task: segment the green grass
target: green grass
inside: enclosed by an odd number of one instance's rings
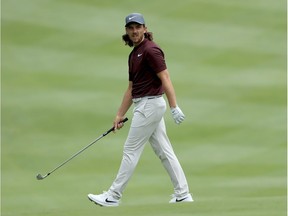
[[[286,215],[287,187],[286,104],[286,2],[265,0],[186,0],[174,2],[160,0],[144,2],[132,0],[117,1],[67,0],[2,0],[2,74],[1,187],[1,216],[100,215],[125,215],[186,216],[190,215],[205,216],[257,216]],[[35,177],[37,173],[45,174],[110,128],[127,85],[127,57],[131,49],[124,46],[120,38],[124,31],[124,19],[127,14],[136,11],[143,13],[150,31],[154,33],[155,40],[165,51],[167,63],[177,94],[178,102],[187,117],[181,126],[175,125],[168,110],[166,114],[167,130],[177,155],[185,171],[195,202],[191,204],[168,205],[169,195],[174,192],[169,178],[148,144],[136,170],[126,189],[119,208],[101,208],[90,203],[86,197],[88,193],[99,193],[108,189],[116,175],[122,155],[122,147],[128,132],[130,122],[116,134],[110,134],[66,165],[43,181],[37,181]],[[131,110],[126,115],[131,119]]]

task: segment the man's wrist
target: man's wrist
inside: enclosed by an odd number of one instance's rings
[[[175,106],[170,106],[170,109],[174,109],[177,108],[177,105],[173,105]]]

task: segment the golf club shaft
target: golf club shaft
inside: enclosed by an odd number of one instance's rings
[[[72,156],[65,161],[61,164],[45,175],[42,179],[45,178],[58,169],[64,165],[77,156],[91,146],[99,140],[111,132],[114,131],[114,127],[111,128],[96,139],[88,145],[83,148]],[[129,119],[127,118],[126,118],[119,123],[123,123],[127,121]],[[38,180],[42,178],[37,178]]]

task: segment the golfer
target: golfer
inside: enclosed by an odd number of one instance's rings
[[[130,47],[134,47],[129,56],[129,83],[121,104],[114,120],[114,129],[120,129],[124,124],[119,122],[124,119],[126,113],[132,104],[134,104],[133,116],[129,133],[126,141],[124,145],[123,156],[121,164],[116,178],[108,191],[98,195],[89,194],[88,198],[95,203],[101,206],[118,206],[124,190],[135,169],[145,145],[149,141],[155,153],[168,173],[172,182],[174,189],[174,194],[169,203],[186,202],[192,202],[193,200],[189,190],[186,178],[181,166],[174,152],[166,132],[165,124],[163,116],[166,110],[166,102],[162,96],[164,92],[168,100],[174,122],[179,124],[184,120],[185,116],[177,104],[175,92],[166,65],[163,51],[153,42],[152,33],[147,31],[145,24],[144,17],[138,13],[131,13],[126,18],[126,34],[122,36],[125,43]]]

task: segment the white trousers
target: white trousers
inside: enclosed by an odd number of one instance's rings
[[[127,184],[135,169],[146,143],[149,141],[156,155],[158,156],[169,175],[171,179],[176,197],[182,197],[188,194],[189,190],[186,178],[181,166],[174,152],[168,137],[167,137],[165,124],[163,116],[166,110],[166,103],[163,97],[160,97],[152,99],[144,98],[135,104],[134,112],[130,128],[127,139],[124,145],[123,156],[122,161],[117,176],[108,192],[116,198],[120,199]]]

